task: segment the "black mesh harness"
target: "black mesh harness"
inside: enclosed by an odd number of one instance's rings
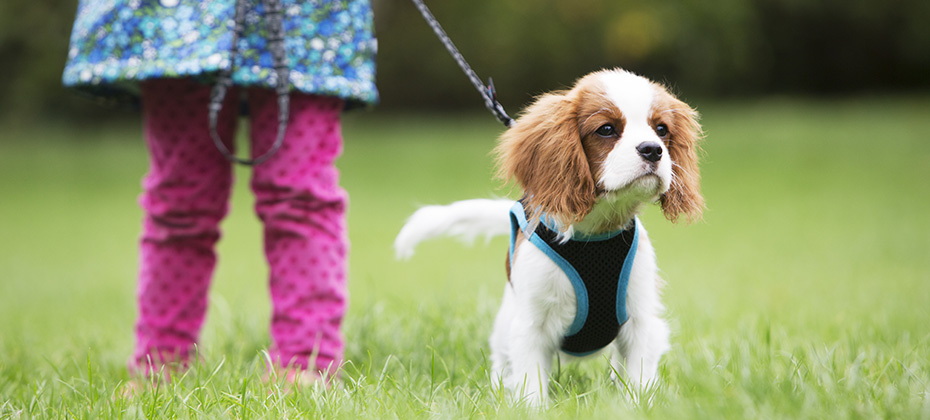
[[[617,337],[621,326],[628,320],[626,308],[627,286],[638,243],[638,220],[634,220],[630,228],[606,234],[579,238],[575,237],[565,242],[561,242],[558,234],[543,216],[533,232],[527,232],[528,225],[525,210],[521,202],[517,202],[510,211],[511,229],[510,260],[513,265],[513,252],[517,234],[521,230],[525,237],[552,260],[570,280],[575,292],[577,305],[575,319],[566,332],[561,345],[561,350],[576,357],[591,354],[605,347]]]

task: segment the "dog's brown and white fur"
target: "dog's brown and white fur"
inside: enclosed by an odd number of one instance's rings
[[[638,222],[634,217],[644,204],[659,201],[666,217],[673,222],[683,215],[690,221],[700,217],[704,204],[699,190],[698,145],[701,133],[695,111],[669,93],[663,86],[623,70],[604,70],[584,76],[572,89],[543,95],[502,135],[497,151],[500,177],[517,181],[524,191],[524,204],[532,221],[543,212],[559,224],[562,238],[610,232]],[[491,336],[492,384],[500,383],[536,405],[547,401],[548,376],[551,363],[576,312],[576,296],[569,280],[557,265],[520,234],[516,240],[512,267],[508,267],[509,278]],[[625,372],[634,395],[655,383],[659,359],[669,348],[669,327],[661,317],[664,310],[659,291],[661,283],[650,239],[640,224],[639,242],[628,284],[626,305],[629,318],[612,344],[614,372]],[[510,234],[509,211],[514,201],[477,199],[458,202],[445,206],[425,206],[413,214],[399,234],[394,245],[400,257],[409,257],[419,241],[445,235],[469,237]]]

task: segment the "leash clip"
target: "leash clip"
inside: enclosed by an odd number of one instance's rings
[[[492,78],[489,77],[487,86],[486,87],[486,94],[489,101],[488,106],[489,109],[496,117],[500,121],[509,128],[513,123],[513,119],[507,114],[502,105],[498,100],[495,87]]]

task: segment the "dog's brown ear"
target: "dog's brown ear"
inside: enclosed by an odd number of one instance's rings
[[[581,220],[592,208],[596,199],[595,182],[585,155],[579,133],[575,103],[564,93],[559,92],[540,96],[502,136],[496,150],[499,177],[505,180],[515,179],[524,189],[526,208],[534,218],[542,211],[555,218],[566,226]]]
[[[699,142],[702,137],[702,131],[697,119],[699,114],[683,102],[674,98],[669,98],[671,112],[670,137],[667,144],[670,156],[673,163],[672,180],[669,190],[661,196],[661,205],[666,218],[675,223],[681,214],[686,215],[689,222],[700,219],[704,208],[704,199],[701,194],[699,185],[700,177],[698,162]]]

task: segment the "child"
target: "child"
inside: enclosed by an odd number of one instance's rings
[[[339,115],[346,106],[375,104],[374,59],[376,48],[369,0],[329,0],[318,2],[287,0],[162,1],[120,0],[109,1],[81,0],[73,29],[63,83],[101,97],[141,97],[145,138],[151,158],[140,201],[145,215],[141,239],[135,352],[130,361],[130,370],[147,375],[168,364],[187,365],[206,313],[208,288],[216,261],[214,247],[221,234],[217,225],[226,214],[232,179],[232,165],[211,141],[209,118],[210,92],[218,71],[230,71],[233,83],[222,104],[215,130],[228,149],[233,149],[239,97],[248,98],[252,158],[270,151],[278,131],[278,106],[274,89],[276,81],[266,11],[281,8],[290,87],[290,114],[282,147],[254,169],[250,186],[256,196],[256,211],[264,226],[264,249],[270,269],[272,360],[277,369],[292,368],[322,375],[332,374],[342,363],[344,344],[339,330],[346,306],[346,193],[340,188],[334,161],[343,151]],[[236,1],[246,11],[236,22]]]

